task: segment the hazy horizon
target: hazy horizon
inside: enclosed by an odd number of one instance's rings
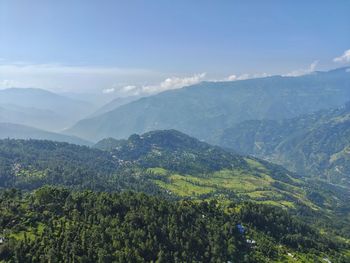
[[[285,3],[278,1],[223,1],[216,6],[209,1],[179,1],[169,4],[158,1],[132,1],[127,3],[111,1],[36,1],[2,0],[0,4],[0,88],[17,87],[29,87],[45,89],[59,93],[106,93],[115,96],[144,95],[197,83],[204,80],[233,80],[272,75],[303,75],[315,70],[326,70],[348,65],[350,61],[350,18],[347,11],[350,7],[349,1],[316,1]]]

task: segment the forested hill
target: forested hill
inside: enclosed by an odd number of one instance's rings
[[[342,208],[349,198],[341,189],[331,189],[326,185],[321,185],[315,190],[312,184],[279,166],[258,159],[236,155],[207,144],[174,130],[152,132],[141,135],[132,135],[128,140],[122,141],[109,140],[113,145],[107,151],[65,143],[31,140],[0,140],[0,167],[0,186],[4,188],[18,188],[30,190],[46,185],[53,185],[64,186],[75,189],[88,189],[102,191],[123,191],[128,190],[141,191],[146,193],[165,196],[171,199],[187,198],[194,199],[200,199],[247,200],[295,209],[303,208],[309,211],[315,211],[321,209],[332,210],[336,207]]]
[[[278,121],[269,120],[265,121],[261,121],[257,120],[244,122],[237,125],[230,129],[225,130],[218,143],[226,147],[229,147],[243,154],[251,154],[283,165],[288,168],[306,176],[318,177],[333,183],[350,186],[350,159],[349,155],[350,149],[350,102],[345,105],[335,109],[323,110],[312,114],[299,116],[295,118]]]
[[[72,192],[63,189],[44,187],[28,195],[13,190],[0,193],[0,226],[2,230],[0,249],[0,262],[84,262],[88,263],[97,262],[209,262],[322,262],[325,258],[335,263],[349,262],[349,258],[346,254],[348,247],[343,241],[333,240],[315,229],[279,209],[268,206],[230,203],[223,206],[214,201],[208,202],[193,202],[189,201],[171,202],[159,198],[130,193],[114,194],[87,192]]]
[[[228,169],[232,168],[241,169],[248,168],[248,164],[243,157],[228,152],[218,147],[212,146],[175,130],[164,130],[162,131],[154,131],[139,135],[135,134],[130,136],[128,140],[121,140],[107,139],[99,142],[94,146],[102,150],[108,150],[117,158],[129,162],[133,162],[138,164],[145,168],[160,167],[174,171],[186,173],[201,173],[217,171],[223,169]]]
[[[46,184],[67,186],[76,189],[109,190],[121,190],[125,188],[130,188],[138,190],[137,185],[143,185],[142,177],[139,181],[134,176],[127,177],[119,168],[118,160],[116,160],[108,153],[97,149],[65,143],[40,140],[20,140],[6,139],[0,141],[0,164],[1,168],[0,173],[0,186],[6,188],[14,187],[29,190],[37,188]],[[147,186],[147,190],[152,191],[152,187]]]

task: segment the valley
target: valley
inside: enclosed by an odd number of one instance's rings
[[[220,1],[164,1],[24,0],[0,0],[0,263],[350,263],[350,1],[280,1],[276,0]]]

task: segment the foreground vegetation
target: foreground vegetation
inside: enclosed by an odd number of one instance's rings
[[[60,188],[44,187],[29,194],[11,190],[2,192],[0,200],[0,226],[6,241],[0,245],[0,260],[7,262],[229,262],[286,262],[296,260],[300,262],[322,262],[322,258],[328,258],[333,262],[349,262],[346,252],[347,246],[344,242],[333,240],[278,208],[247,203],[242,204],[230,203],[223,206],[214,201],[208,202],[177,201],[173,202],[143,194],[129,193],[120,194],[98,193],[89,191],[75,192]],[[244,231],[239,229],[242,224]]]

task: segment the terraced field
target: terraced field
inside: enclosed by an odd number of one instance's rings
[[[293,177],[290,177],[292,184],[277,181],[270,175],[270,171],[268,170],[258,162],[252,159],[246,159],[252,169],[251,171],[237,169],[233,170],[225,169],[208,174],[202,174],[194,175],[175,173],[162,168],[149,168],[147,172],[155,176],[154,182],[160,187],[167,190],[168,194],[173,194],[185,198],[202,198],[221,197],[223,200],[228,195],[241,199],[253,200],[260,203],[271,204],[282,207],[289,208],[293,208],[297,199],[299,200],[299,204],[307,206],[313,209],[318,209],[318,207],[308,200],[302,182]]]

